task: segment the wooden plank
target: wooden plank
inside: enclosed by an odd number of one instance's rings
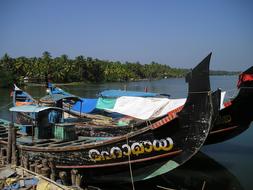
[[[41,147],[50,146],[52,144],[57,144],[61,142],[66,142],[64,141],[61,140],[57,141],[52,141],[41,144],[43,143],[40,144],[36,144],[32,146]]]
[[[81,144],[86,144],[87,142],[91,142],[95,140],[80,139],[78,140],[69,141],[57,144],[50,144],[49,147],[58,147],[70,145],[77,145],[74,143],[80,143],[81,141]]]

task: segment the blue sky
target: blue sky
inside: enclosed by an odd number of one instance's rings
[[[244,70],[253,64],[253,1],[249,0],[155,0],[68,0],[0,0],[0,57],[7,53],[12,57],[25,56],[41,56],[42,52],[49,51],[53,57],[66,54],[73,58],[80,55],[95,57],[101,59],[148,63],[154,61],[174,67],[191,68],[212,50],[213,54],[211,69],[234,70]]]

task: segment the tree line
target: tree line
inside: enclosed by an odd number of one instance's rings
[[[128,62],[122,63],[118,61],[114,61],[102,60],[90,57],[78,56],[71,60],[66,54],[53,58],[49,52],[45,51],[41,57],[32,57],[28,58],[23,56],[15,58],[10,57],[7,53],[0,59],[0,87],[7,87],[15,83],[23,85],[25,76],[34,82],[40,82],[45,81],[45,78],[49,78],[52,82],[57,83],[82,82],[103,82],[126,81],[130,81],[146,79],[150,80],[167,77],[183,77],[190,70],[184,69],[172,68],[169,66],[164,64],[160,64],[154,61],[149,64],[142,64],[138,62]]]
[[[43,81],[47,77],[55,83],[84,82],[88,81],[91,82],[102,82],[125,81],[145,79],[154,79],[166,77],[181,77],[185,75],[186,71],[185,69],[178,69],[172,68],[167,65],[164,65],[153,62],[149,64],[141,64],[138,62],[128,62],[122,63],[118,61],[114,61],[102,60],[90,57],[78,56],[74,59],[70,59],[67,55],[64,54],[59,57],[52,58],[51,54],[47,51],[43,53],[41,57],[34,57],[28,58],[23,56],[15,58],[13,58],[6,54],[0,59],[0,86],[9,86],[14,82],[18,84],[22,84],[26,76],[33,81]]]

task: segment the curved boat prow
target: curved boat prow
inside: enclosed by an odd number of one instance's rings
[[[183,145],[188,147],[189,152],[186,152],[180,156],[182,157],[186,157],[190,154],[194,155],[201,148],[205,141],[210,130],[213,113],[211,93],[210,89],[209,72],[209,66],[212,52],[202,61],[187,75],[186,80],[189,84],[188,97],[186,102],[181,112],[178,113],[179,119],[179,127],[184,129],[185,133],[191,133],[184,141]],[[196,141],[196,139],[197,138],[200,140]]]
[[[238,85],[239,91],[238,95],[234,98],[231,102],[233,108],[232,111],[234,111],[231,115],[233,118],[233,120],[242,125],[248,125],[252,122],[253,118],[253,114],[252,110],[253,104],[253,66],[251,67],[239,75]]]
[[[27,105],[34,104],[36,102],[32,97],[31,95],[26,92],[25,92],[14,84],[13,87],[12,95],[13,97],[13,105],[16,106]]]
[[[253,103],[253,66],[252,66],[245,71],[240,74],[239,77],[237,86],[239,90],[239,92],[237,96],[233,101],[235,102],[240,101],[244,101],[246,103],[248,102],[250,105],[247,106],[249,109],[251,104],[251,107]]]
[[[209,69],[210,61],[212,53],[210,53],[207,57],[202,60],[191,72],[187,74],[186,78],[186,82],[190,83],[189,84],[189,91],[188,89],[189,94],[187,95],[189,95],[195,92],[200,93],[198,92],[203,92],[210,91],[209,71]]]
[[[253,114],[252,110],[253,104],[253,67],[251,67],[240,74],[237,86],[239,91],[236,97],[230,101],[224,104],[225,108],[220,110],[218,118],[215,122],[211,132],[205,144],[212,144],[222,142],[226,140],[230,139],[240,134],[249,128],[250,124],[253,119]]]
[[[238,85],[237,83],[238,88],[249,87],[253,87],[253,66],[249,68],[246,71],[242,72],[239,76]]]

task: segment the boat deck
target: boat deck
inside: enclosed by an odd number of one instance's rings
[[[73,146],[77,146],[92,143],[108,140],[112,139],[113,138],[105,137],[87,137],[79,136],[78,139],[74,140],[68,140],[50,139],[35,139],[30,136],[22,136],[18,138],[17,139],[17,144],[20,145],[30,146],[39,147],[56,147]],[[0,140],[4,140],[7,141],[7,138],[3,139],[0,139]]]

